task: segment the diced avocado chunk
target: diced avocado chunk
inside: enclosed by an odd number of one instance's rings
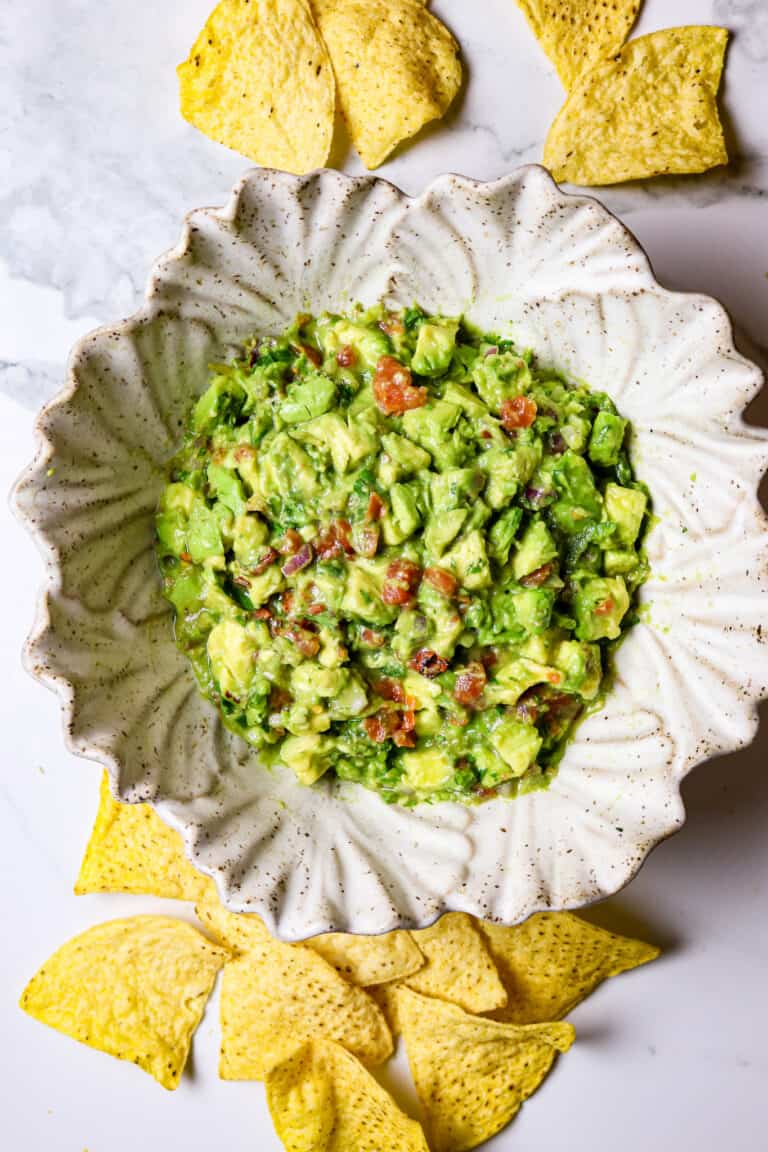
[[[403,414],[402,421],[403,430],[408,438],[416,442],[430,454],[436,467],[441,470],[458,465],[465,453],[465,446],[456,427],[462,409],[457,405],[441,400],[434,400],[420,407],[408,410]]]
[[[516,593],[512,599],[516,621],[531,635],[539,634],[549,627],[554,603],[555,592],[552,588],[525,589]]]
[[[438,789],[448,781],[453,773],[453,765],[448,755],[443,751],[437,748],[423,748],[425,749],[406,752],[401,755],[401,761],[408,784],[417,792],[426,791],[432,791]]]
[[[318,372],[306,374],[300,382],[291,384],[288,388],[287,394],[279,409],[280,416],[285,423],[292,424],[301,423],[325,414],[333,405],[336,397],[336,385],[331,378]]]
[[[454,381],[449,381],[444,388],[443,397],[445,401],[460,407],[466,416],[473,418],[482,418],[488,415],[487,406],[467,388]]]
[[[488,482],[485,492],[486,500],[493,509],[499,509],[511,503],[519,487],[521,471],[521,457],[512,449],[493,448],[481,454],[480,463],[488,474]]]
[[[342,475],[378,448],[378,440],[375,431],[360,413],[355,417],[350,414],[346,420],[336,412],[327,412],[296,428],[292,435],[298,438],[307,439],[328,448],[336,474]]]
[[[233,549],[235,557],[240,565],[245,568],[252,568],[258,563],[265,549],[269,533],[266,525],[257,514],[243,514],[236,517],[233,527]]]
[[[575,453],[567,450],[552,469],[553,480],[558,493],[558,500],[549,508],[549,513],[560,530],[567,535],[573,535],[581,531],[590,520],[600,520],[602,513],[602,498],[594,482],[594,477],[586,460]]]
[[[443,564],[454,572],[462,586],[470,590],[475,590],[487,587],[491,584],[491,573],[483,534],[478,528],[458,540],[443,558]]]
[[[379,477],[382,483],[388,486],[398,480],[421,470],[429,468],[431,461],[429,453],[406,438],[394,433],[381,436],[381,442],[384,452],[379,461]]]
[[[412,486],[396,483],[391,488],[389,492],[390,504],[390,515],[385,517],[382,522],[382,529],[385,542],[391,546],[402,542],[412,535],[421,522],[416,493]]]
[[[604,466],[613,466],[617,463],[627,428],[627,421],[608,411],[602,410],[597,413],[594,421],[588,447],[589,458],[596,464]]]
[[[204,590],[202,573],[200,569],[192,565],[183,565],[174,578],[169,587],[165,588],[165,594],[176,610],[181,614],[188,611],[201,600]]]
[[[245,509],[245,498],[240,478],[234,470],[211,463],[207,469],[207,481],[212,493],[231,511],[234,516],[239,516]]]
[[[504,352],[499,354],[485,356],[476,362],[472,371],[472,379],[480,396],[487,406],[498,413],[504,401],[525,391],[532,381],[529,365],[521,358],[512,352]]]
[[[381,598],[381,589],[379,583],[371,573],[366,571],[358,564],[349,565],[345,588],[341,603],[341,611],[370,624],[388,624],[397,616],[397,609],[385,604]]]
[[[207,649],[212,673],[223,695],[238,697],[246,693],[254,674],[257,646],[244,627],[233,620],[225,619],[216,624],[208,635]]]
[[[413,371],[424,376],[437,376],[447,371],[451,361],[459,322],[454,320],[433,319],[421,324],[418,331],[417,342],[411,364]]]
[[[603,567],[606,575],[625,575],[633,571],[639,564],[638,554],[633,550],[619,550],[607,549],[603,555]]]
[[[311,704],[316,702],[317,698],[325,698],[337,696],[345,686],[348,676],[347,670],[340,667],[330,668],[321,666],[311,661],[303,661],[292,670],[290,680],[291,692],[297,700]]]
[[[306,498],[314,496],[319,489],[318,478],[309,455],[292,437],[286,434],[278,434],[271,443],[268,452],[260,457],[259,464],[260,490],[264,493],[278,493],[284,497],[295,496],[299,492]]]
[[[322,341],[327,352],[335,353],[341,347],[350,346],[354,349],[363,368],[373,371],[381,357],[391,353],[391,345],[386,335],[376,327],[345,320],[341,320],[327,330]]]
[[[229,414],[238,412],[247,398],[245,391],[239,382],[231,375],[220,375],[215,377],[208,389],[200,396],[193,410],[192,425],[196,432],[205,432],[212,428],[219,422],[226,419]]]
[[[553,560],[559,555],[556,543],[545,522],[538,518],[531,521],[524,533],[513,556],[512,565],[514,577],[518,581],[527,575]]]
[[[326,772],[330,765],[330,753],[333,747],[332,740],[313,731],[297,735],[288,736],[282,742],[280,749],[280,757],[283,763],[293,771],[303,785],[312,785]]]
[[[496,765],[483,771],[482,783],[486,787],[492,787],[507,780],[521,776],[535,761],[541,747],[542,739],[534,726],[511,718],[505,718],[495,726],[490,735],[490,742],[499,759]]]
[[[471,505],[482,489],[486,478],[478,468],[450,468],[438,474],[432,474],[430,478],[430,492],[432,507],[436,515],[452,509]]]
[[[418,595],[418,605],[430,623],[430,636],[428,645],[441,656],[447,659],[452,657],[457,641],[464,629],[464,622],[454,603],[446,599],[442,594],[425,582],[421,585]]]
[[[511,507],[502,513],[491,527],[488,536],[489,545],[488,550],[490,557],[502,565],[506,563],[508,558],[510,549],[516,535],[522,519],[522,509],[518,507]]]
[[[189,519],[187,540],[189,554],[194,562],[199,563],[219,557],[224,557],[224,547],[221,536],[219,520],[213,510],[209,508],[201,499],[197,499],[194,504]]]
[[[258,575],[249,577],[250,584],[248,590],[248,596],[253,604],[254,608],[258,608],[283,587],[284,583],[284,578],[278,564],[273,564]]]
[[[607,483],[605,490],[605,510],[607,517],[617,525],[618,536],[622,544],[628,548],[634,545],[641,527],[647,504],[647,497],[641,489],[623,487],[614,483]]]
[[[599,690],[602,676],[602,669],[600,648],[597,644],[568,640],[560,643],[555,650],[554,666],[565,674],[565,678],[561,686],[564,690],[576,692],[583,698],[589,700],[594,699]]]
[[[424,535],[424,544],[428,557],[439,558],[450,543],[458,535],[467,517],[469,511],[465,508],[458,508],[445,512],[441,511],[430,516]]]
[[[573,598],[573,610],[577,623],[576,636],[579,640],[592,641],[603,639],[617,639],[621,633],[621,621],[629,608],[630,598],[624,580],[621,576],[590,578],[578,587]]]

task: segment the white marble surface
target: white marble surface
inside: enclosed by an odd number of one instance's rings
[[[32,451],[32,413],[59,386],[69,345],[92,326],[128,313],[138,301],[150,261],[176,240],[183,212],[202,204],[221,203],[246,162],[195,133],[177,116],[175,70],[209,8],[209,0],[3,0],[0,19],[0,488],[6,491]],[[765,1053],[768,866],[768,741],[765,734],[750,751],[699,768],[685,788],[690,821],[682,833],[658,849],[628,891],[594,913],[603,923],[644,931],[669,947],[663,963],[606,987],[573,1015],[581,1040],[512,1127],[487,1148],[559,1152],[566,1144],[574,1152],[669,1150],[749,1152],[761,1146],[768,1057]],[[193,1071],[170,1096],[136,1069],[93,1053],[31,1022],[14,1007],[24,981],[57,944],[88,923],[156,906],[148,899],[73,896],[70,888],[95,805],[97,769],[67,755],[61,739],[56,701],[20,672],[19,652],[31,615],[41,568],[29,541],[4,507],[0,513],[0,539],[13,561],[1,569],[0,667],[3,674],[0,713],[6,748],[0,787],[0,833],[5,864],[4,941],[0,954],[1,1075],[0,1139],[20,1152],[125,1152],[135,1148],[277,1152],[260,1085],[221,1084],[216,1078],[216,1010],[209,1010],[195,1042]],[[599,195],[644,241],[660,279],[673,287],[711,292],[731,308],[742,349],[767,364],[768,345],[768,0],[647,0],[638,31],[691,22],[721,22],[733,30],[723,99],[734,163],[709,175],[605,190]],[[444,169],[488,179],[541,156],[542,140],[563,93],[512,0],[436,0],[433,7],[454,29],[464,48],[470,81],[456,113],[380,170],[411,193]],[[407,1105],[414,1104],[400,1069],[395,1075]],[[767,420],[764,397],[753,405],[755,419]],[[360,170],[353,156],[343,166]]]

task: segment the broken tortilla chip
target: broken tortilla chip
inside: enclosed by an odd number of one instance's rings
[[[409,932],[402,930],[397,930],[380,935],[369,936],[345,933],[329,933],[316,936],[306,941],[306,945],[318,953],[346,979],[359,986],[371,986],[411,976],[425,965],[425,958]]]
[[[219,900],[215,889],[212,884],[204,892],[195,907],[195,912],[204,927],[215,940],[235,953],[243,954],[255,948],[262,947],[273,939],[260,917],[254,913],[234,913],[225,908]]]
[[[222,0],[211,14],[190,51],[188,59],[178,67],[182,116],[206,135],[261,164],[301,174],[325,164],[331,148],[335,111],[335,82],[329,56],[320,37],[307,0]]]
[[[536,913],[521,925],[508,927],[478,922],[507,991],[507,1005],[491,1013],[494,1019],[521,1024],[561,1019],[606,979],[655,959],[661,951],[656,947],[638,940],[613,934],[570,913]]]
[[[621,49],[637,17],[641,0],[612,0],[608,3],[603,0],[516,0],[544,51],[553,63],[566,90],[570,91],[581,74]]]
[[[698,173],[729,161],[717,107],[717,94],[723,67],[728,34],[725,29],[705,26],[689,26],[655,32],[629,42],[618,54],[599,64],[580,78],[551,126],[544,149],[544,162],[557,180],[585,186],[602,185],[659,175]]]
[[[370,1152],[375,1149],[385,1152],[429,1152],[421,1126],[402,1112],[391,1097],[355,1058],[336,1043],[316,1039],[303,1046],[267,1074],[266,1081],[267,1100],[276,1131],[288,1152]]]
[[[507,994],[485,942],[472,917],[464,913],[455,912],[446,914],[429,927],[411,933],[426,960],[426,965],[407,979],[408,987],[424,995],[436,997],[458,1005],[469,1012],[487,1012],[506,1004]]]
[[[338,100],[354,145],[367,168],[377,168],[399,144],[415,135],[424,125],[444,115],[461,86],[462,71],[456,41],[444,25],[427,10],[422,0],[324,0],[313,9],[332,62],[337,84]]]
[[[121,803],[112,796],[108,777],[105,771],[101,778],[98,812],[74,888],[76,894],[112,892],[153,895],[158,897],[194,901],[200,899],[212,881],[196,870],[186,856],[181,835],[166,824],[151,805]]]
[[[168,917],[144,915],[102,923],[69,941],[50,958],[26,986],[19,1005],[34,1018],[91,1047],[139,1065],[169,1090],[176,1088],[187,1058],[193,1034],[199,1023],[218,971],[228,954],[211,943],[191,925]]]
[[[409,1063],[419,1098],[425,1110],[427,1135],[433,1152],[465,1152],[490,1138],[511,1120],[525,1100],[534,1093],[548,1073],[558,1052],[566,1052],[574,1040],[574,1029],[569,1024],[553,1023],[522,1026],[504,1024],[467,1014],[458,1007],[420,995],[401,985],[398,990],[399,1010]]]

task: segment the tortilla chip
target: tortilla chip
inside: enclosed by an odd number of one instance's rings
[[[410,1066],[419,1098],[425,1110],[427,1134],[432,1152],[459,1152],[476,1147],[499,1131],[511,1120],[525,1100],[533,1094],[547,1075],[558,1052],[566,1052],[575,1038],[572,1025],[555,1023],[521,1026],[504,1024],[467,1014],[456,1006],[422,996],[402,986],[398,989],[399,1011]]]
[[[330,55],[337,83],[338,100],[353,143],[367,169],[377,168],[401,142],[410,138],[427,123],[444,115],[460,87],[462,74],[457,43],[444,25],[427,11],[422,0],[336,0],[332,3],[322,2],[313,10]]]
[[[398,1008],[397,990],[401,985],[397,981],[369,987],[368,991],[379,1007],[385,1018],[393,1036],[399,1035],[401,1030]]]
[[[655,959],[661,951],[655,946],[611,933],[569,913],[538,913],[516,927],[502,927],[487,923],[479,924],[507,991],[507,1005],[491,1013],[494,1019],[521,1024],[560,1019],[566,1015],[604,980]]]
[[[401,1112],[391,1097],[353,1056],[335,1043],[316,1039],[303,1046],[266,1076],[266,1087],[268,1104],[277,1133],[288,1152],[370,1152],[374,1149],[384,1152],[429,1152],[421,1126]]]
[[[570,91],[581,74],[621,49],[636,19],[640,6],[640,0],[611,0],[610,4],[602,0],[517,0],[535,36],[554,65],[566,90]]]
[[[222,0],[211,14],[191,50],[188,59],[178,67],[181,115],[206,135],[264,165],[301,173],[324,166],[330,153],[335,115],[335,83],[329,56],[320,37],[307,0]]]
[[[317,936],[306,941],[306,945],[318,953],[346,979],[355,984],[363,987],[377,985],[390,981],[409,977],[424,966],[426,960],[408,931],[396,930],[382,935],[372,936],[343,933],[328,933]]]
[[[544,162],[557,180],[582,185],[602,185],[663,174],[698,173],[729,161],[717,109],[717,93],[721,77],[728,34],[723,28],[690,26],[655,32],[629,42],[616,56],[599,64],[580,78],[549,130],[544,152]]]
[[[451,1002],[470,1012],[485,1012],[506,1005],[507,993],[483,939],[471,917],[464,913],[447,913],[430,927],[412,933],[426,960],[425,966],[407,979],[407,986],[417,992]]]
[[[166,824],[150,804],[123,804],[112,797],[107,772],[101,778],[98,812],[74,888],[76,894],[111,892],[142,894],[174,899],[194,901],[200,899],[212,882],[195,869],[185,854],[181,835]]]
[[[33,977],[22,994],[20,1006],[34,1018],[94,1048],[139,1065],[169,1090],[175,1089],[187,1059],[193,1033],[198,1026],[218,971],[228,956],[190,925],[168,917],[143,915],[112,921],[92,927],[60,948]]]
[[[273,939],[259,916],[254,913],[234,913],[226,909],[220,902],[214,886],[209,886],[196,904],[195,912],[204,927],[214,939],[231,951],[240,954],[262,947]]]

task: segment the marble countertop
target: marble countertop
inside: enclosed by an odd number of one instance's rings
[[[210,7],[211,0],[5,0],[0,11],[0,156],[0,485],[5,491],[32,453],[33,412],[59,388],[71,343],[95,325],[126,315],[138,305],[151,261],[176,241],[184,211],[223,201],[248,162],[197,134],[178,115],[175,71]],[[580,1041],[509,1131],[486,1147],[560,1152],[565,1123],[571,1152],[644,1152],[650,1145],[679,1152],[751,1152],[757,1145],[768,1060],[760,1034],[768,1023],[764,979],[768,963],[768,807],[766,732],[750,750],[698,768],[684,789],[690,820],[683,831],[656,851],[629,890],[592,913],[609,927],[646,933],[668,948],[663,962],[605,988],[573,1014]],[[33,546],[3,506],[0,533],[15,562],[1,572],[0,707],[6,750],[0,789],[0,831],[6,863],[5,940],[0,955],[1,1060],[6,1141],[20,1152],[126,1152],[138,1144],[154,1152],[179,1144],[190,1152],[216,1147],[277,1152],[260,1085],[220,1083],[216,1077],[215,1009],[210,1007],[195,1043],[194,1070],[171,1097],[137,1070],[95,1054],[35,1024],[14,1007],[24,981],[55,946],[87,923],[170,905],[127,897],[74,898],[71,884],[95,807],[98,770],[64,751],[55,699],[21,673],[18,653],[31,620],[41,568]],[[644,243],[660,280],[673,288],[709,292],[729,307],[741,349],[768,368],[768,5],[767,0],[646,0],[637,32],[684,23],[721,23],[733,31],[722,101],[733,163],[704,176],[652,181],[597,192]],[[379,171],[410,193],[446,169],[488,179],[540,157],[545,133],[563,98],[559,82],[512,0],[435,0],[433,7],[461,41],[470,80],[455,111]],[[402,1100],[414,1104],[399,1062],[392,1075]],[[748,418],[768,423],[768,399],[755,401]],[[362,171],[353,155],[338,158],[348,172]]]

